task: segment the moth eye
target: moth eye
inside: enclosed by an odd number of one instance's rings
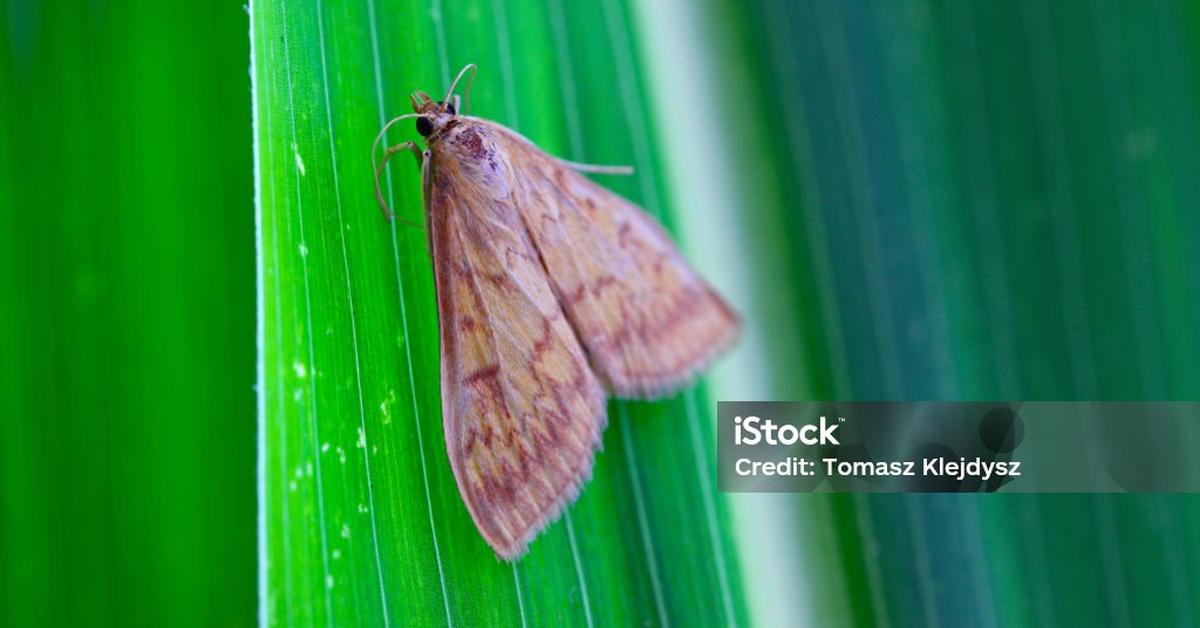
[[[456,110],[455,106],[451,103],[446,103],[445,107],[446,107],[447,112],[451,115],[456,115]]]
[[[433,132],[433,126],[430,120],[426,117],[418,117],[416,120],[416,127],[417,131],[422,137],[426,137]]]

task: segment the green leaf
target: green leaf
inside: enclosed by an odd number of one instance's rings
[[[523,133],[549,152],[579,161],[632,164],[638,175],[603,182],[646,207],[669,226],[675,221],[654,151],[651,97],[640,67],[631,14],[620,0],[586,3],[476,1],[456,4],[323,1],[304,7],[282,2],[254,2],[251,8],[258,184],[260,329],[260,578],[263,624],[596,625],[746,623],[746,613],[722,497],[716,490],[711,403],[700,386],[660,403],[615,402],[593,477],[576,504],[531,545],[530,552],[515,564],[500,562],[479,536],[462,502],[449,467],[441,428],[436,307],[425,233],[381,218],[373,197],[369,148],[386,118],[410,111],[406,95],[416,88],[439,94],[462,65],[475,62],[481,68],[471,96],[472,113],[499,121]],[[401,218],[421,221],[419,172],[402,154],[384,180],[385,194]]]
[[[4,626],[163,625],[246,626],[254,620],[254,370],[253,192],[246,15],[232,3],[115,2],[14,2],[0,9],[0,296],[0,618]]]

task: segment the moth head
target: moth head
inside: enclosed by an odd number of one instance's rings
[[[423,137],[428,137],[443,127],[457,115],[457,109],[454,103],[449,101],[433,101],[428,94],[420,91],[413,93],[410,98],[414,111],[417,115],[416,120],[416,130]]]
[[[428,137],[435,134],[458,115],[460,97],[454,93],[457,86],[464,76],[469,75],[462,100],[467,100],[477,67],[473,64],[468,64],[459,73],[451,84],[444,98],[439,101],[434,101],[427,93],[420,91],[415,92],[409,97],[416,117],[416,129],[421,136]]]

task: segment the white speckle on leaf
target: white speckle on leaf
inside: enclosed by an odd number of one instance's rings
[[[305,474],[310,477],[312,477],[314,468],[313,463],[310,461],[305,464]]]
[[[357,448],[365,449],[367,444],[366,440],[366,436],[365,432],[362,427],[357,428],[358,436],[358,440],[356,444]]]
[[[336,560],[341,558],[341,550],[336,548],[332,550],[331,555],[332,559]]]
[[[294,371],[297,377],[301,378],[305,378],[307,375],[307,369],[304,363],[297,360],[293,365]]]
[[[341,537],[345,539],[349,539],[351,535],[351,530],[347,524],[343,524],[341,528]]]
[[[382,422],[385,426],[391,423],[390,407],[396,402],[396,394],[395,389],[390,389],[387,396],[379,405],[380,411],[383,418]]]
[[[299,152],[297,144],[293,142],[292,147],[294,154],[296,166],[301,176],[305,176],[306,172],[304,163]]]
[[[299,466],[297,466],[294,470],[294,474],[297,479],[302,478],[303,476],[303,469]]]
[[[334,588],[334,580],[332,575],[327,575],[326,578],[326,587],[330,589]]]
[[[357,507],[359,513],[364,514],[369,513],[369,509],[367,505],[365,504],[359,503]]]
[[[289,483],[289,490],[290,492],[294,492],[297,490],[298,486],[295,480],[290,480]]]
[[[297,402],[301,402],[303,398],[303,389],[298,387],[299,388],[294,389],[293,394],[293,400]]]
[[[345,451],[341,446],[337,446],[335,450],[339,459],[339,463],[345,465],[347,458]]]
[[[330,448],[330,444],[328,443],[323,443],[321,447],[321,452],[324,453],[328,452]]]
[[[308,253],[308,248],[305,243],[300,243],[298,246],[298,251],[301,257],[307,257]]]

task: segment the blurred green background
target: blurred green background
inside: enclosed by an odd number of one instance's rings
[[[248,625],[254,614],[254,357],[253,192],[246,13],[230,4],[155,2],[14,2],[3,4],[0,55],[0,331],[0,449],[2,481],[0,623],[10,626]]]
[[[714,491],[712,410],[715,399],[1194,399],[1200,396],[1200,178],[1200,6],[1193,2],[926,2],[361,0],[290,3],[36,2],[9,0],[0,13],[0,295],[0,481],[0,622],[4,625],[539,625],[712,624],[914,626],[1186,626],[1200,623],[1200,502],[1190,495],[848,495],[727,496]],[[551,152],[581,161],[634,164],[637,177],[602,181],[664,220],[688,254],[746,316],[746,338],[703,384],[662,403],[614,403],[595,478],[576,505],[513,567],[494,561],[466,516],[444,458],[436,383],[436,322],[424,233],[381,221],[370,193],[368,146],[383,118],[405,112],[408,90],[440,91],[465,62],[480,64],[473,111],[521,130]],[[420,216],[416,169],[400,160],[386,183],[395,208],[412,219]]]

